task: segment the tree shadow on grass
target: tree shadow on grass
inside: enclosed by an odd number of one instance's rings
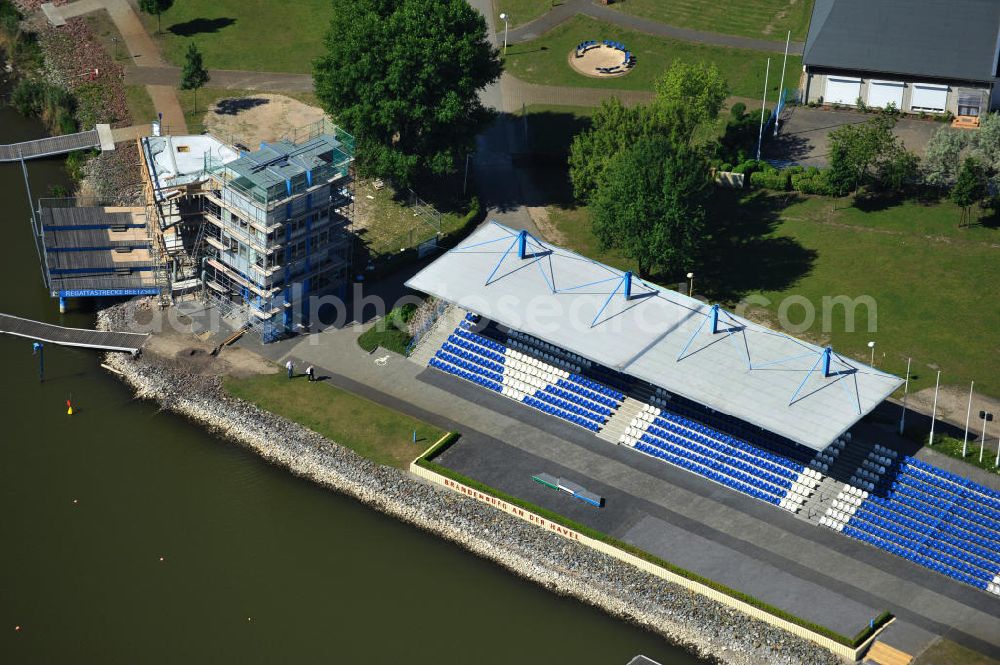
[[[185,37],[190,37],[198,34],[211,33],[218,33],[221,29],[234,25],[237,19],[226,17],[220,17],[216,18],[199,18],[184,22],[171,25],[167,30],[176,36]]]
[[[761,192],[747,194],[740,191],[717,189],[709,206],[708,215],[711,237],[695,270],[696,278],[702,280],[700,291],[721,302],[734,302],[754,291],[778,291],[788,288],[810,273],[818,252],[804,247],[792,238],[772,235],[780,223],[780,214],[786,207],[800,199],[796,194],[776,195]]]

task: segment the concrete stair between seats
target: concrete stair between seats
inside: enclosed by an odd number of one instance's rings
[[[642,410],[644,403],[635,399],[626,396],[624,401],[611,418],[596,435],[598,437],[617,445],[620,438],[631,424],[635,416]]]
[[[825,475],[813,495],[808,498],[799,512],[799,516],[814,524],[819,524],[820,518],[824,516],[827,509],[843,488],[844,481]]]
[[[421,366],[426,366],[437,351],[454,331],[467,314],[463,309],[453,306],[449,306],[425,334],[410,354],[409,359]]]

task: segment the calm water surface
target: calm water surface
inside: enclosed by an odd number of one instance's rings
[[[0,663],[385,663],[585,663],[619,665],[639,652],[671,665],[701,662],[654,635],[528,584],[456,547],[264,464],[258,458],[146,403],[138,401],[100,368],[95,353],[46,346],[46,381],[40,385],[29,341],[0,335],[0,446]],[[78,309],[63,317],[42,287],[20,167],[0,164],[0,311],[75,326],[92,326],[92,315]],[[41,127],[0,108],[0,144],[40,136]],[[34,197],[45,196],[51,184],[67,184],[59,161],[32,163],[30,171]],[[77,411],[71,418],[64,413],[66,399],[73,398]]]

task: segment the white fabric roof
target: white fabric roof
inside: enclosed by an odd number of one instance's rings
[[[632,278],[631,299],[623,297],[623,272],[528,236],[524,260],[518,254],[518,232],[491,221],[409,280],[407,287],[439,297],[508,327],[520,330],[598,363],[620,371],[818,450],[823,449],[899,387],[902,379],[833,353],[828,377],[823,373],[822,348],[721,310],[715,334],[712,330],[712,306],[679,293]]]

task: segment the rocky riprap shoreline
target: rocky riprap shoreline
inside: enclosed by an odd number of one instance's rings
[[[144,355],[109,354],[106,363],[119,372],[140,398],[158,401],[163,407],[203,425],[221,437],[242,444],[270,462],[318,484],[353,497],[371,507],[447,539],[557,593],[573,597],[605,610],[609,614],[645,627],[701,655],[720,662],[743,665],[768,663],[821,665],[844,662],[825,649],[588,548],[474,500],[431,485],[401,470],[376,464],[299,425],[225,394],[219,377],[198,375],[185,370],[181,362]],[[98,329],[127,329],[138,309],[150,307],[148,301],[132,301],[102,311],[98,317]]]

